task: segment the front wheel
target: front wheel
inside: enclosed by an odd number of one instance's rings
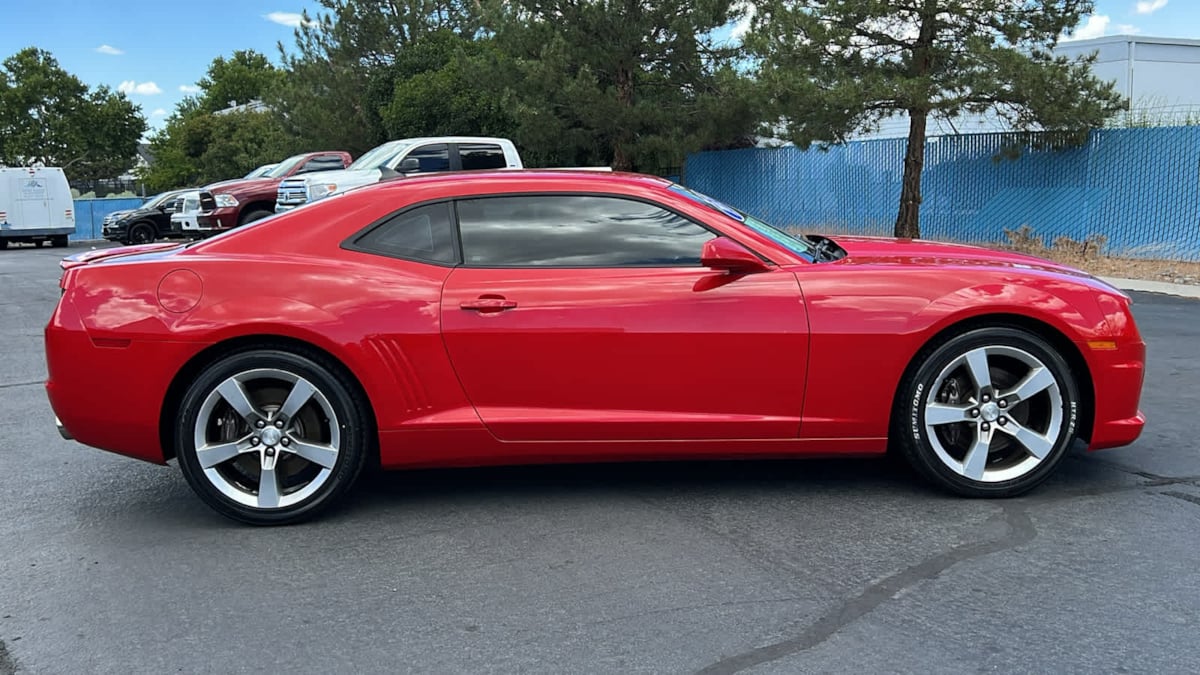
[[[321,357],[271,349],[261,349],[234,354],[207,367],[186,391],[177,416],[175,443],[182,471],[191,488],[214,510],[235,520],[258,525],[286,524],[309,518],[328,508],[350,488],[361,471],[369,445],[370,427],[366,403],[355,387]]]
[[[247,213],[243,215],[238,225],[244,225],[267,217],[274,214],[273,212],[267,210],[259,209]]]
[[[139,245],[153,243],[155,239],[156,232],[154,227],[147,223],[138,223],[129,230],[127,237],[127,242],[131,245]]]
[[[958,494],[975,497],[1008,497],[1024,493],[1044,481],[1062,459],[1076,437],[1079,395],[1078,388],[1065,359],[1042,338],[1022,330],[1007,328],[981,328],[964,333],[927,347],[918,358],[918,366],[903,382],[895,414],[894,432],[905,457],[918,471],[938,486]]]

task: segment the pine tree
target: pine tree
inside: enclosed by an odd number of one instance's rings
[[[718,39],[715,34],[738,18],[743,4],[732,0],[492,0],[485,15],[485,29],[494,32],[499,49],[507,58],[493,79],[505,85],[515,114],[517,139],[534,162],[571,165],[605,163],[618,170],[651,170],[680,164],[685,151],[744,142],[759,122],[748,100],[744,81],[734,69],[741,48]]]
[[[909,128],[899,208],[894,230],[897,237],[918,237],[926,131],[930,115],[950,119],[962,114],[993,113],[1017,130],[1078,132],[1097,127],[1126,105],[1111,83],[1099,81],[1090,71],[1095,56],[1071,59],[1051,53],[1061,36],[1094,9],[1091,0],[767,0],[755,3],[757,11],[746,45],[761,61],[760,79],[791,139],[802,148],[817,142],[839,142],[856,132],[873,130],[884,117],[907,113]]]

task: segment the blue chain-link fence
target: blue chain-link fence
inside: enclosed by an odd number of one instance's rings
[[[1005,231],[1027,226],[1048,243],[1062,235],[1078,241],[1103,235],[1108,254],[1178,260],[1200,260],[1200,127],[1096,130],[1084,146],[1042,151],[1025,144],[1015,159],[1001,158],[1005,150],[1020,142],[1020,137],[1001,134],[966,135],[935,138],[927,141],[921,214],[922,237],[973,242],[1005,242]],[[689,156],[682,178],[687,185],[776,224],[808,229],[890,235],[898,206],[906,139],[885,139],[803,151],[793,147],[706,152]]]

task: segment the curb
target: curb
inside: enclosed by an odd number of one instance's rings
[[[1200,286],[1174,283],[1105,277],[1101,277],[1102,280],[1122,290],[1158,293],[1181,297],[1200,299]]]

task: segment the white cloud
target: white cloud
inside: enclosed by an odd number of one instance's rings
[[[1136,12],[1139,14],[1146,15],[1151,14],[1164,7],[1168,4],[1168,0],[1142,0],[1136,3]]]
[[[99,53],[109,55],[120,55],[124,54],[124,51],[115,47],[105,44],[103,44],[93,50]]]
[[[1106,15],[1090,15],[1082,25],[1076,28],[1072,35],[1064,37],[1062,41],[1083,40],[1097,38],[1104,36],[1111,21],[1110,17]]]
[[[163,108],[155,108],[151,113],[151,117],[161,117],[166,115],[167,111]]]
[[[310,19],[306,21],[304,17],[301,13],[287,12],[281,12],[277,11],[266,14],[263,18],[274,23],[293,28],[297,28],[305,24],[311,26],[317,23]]]
[[[1129,24],[1120,24],[1116,26],[1116,31],[1118,34],[1129,35],[1141,34],[1141,29],[1136,26]]]
[[[750,28],[756,12],[756,6],[749,2],[743,2],[739,8],[745,12],[743,16],[734,24],[731,34],[732,39],[741,41],[748,32]]]
[[[118,91],[127,94],[152,95],[161,94],[162,90],[152,81],[138,83],[132,80],[122,81],[118,87]]]
[[[180,85],[178,89],[180,92],[188,94],[197,93],[201,92],[201,87],[194,85]]]

